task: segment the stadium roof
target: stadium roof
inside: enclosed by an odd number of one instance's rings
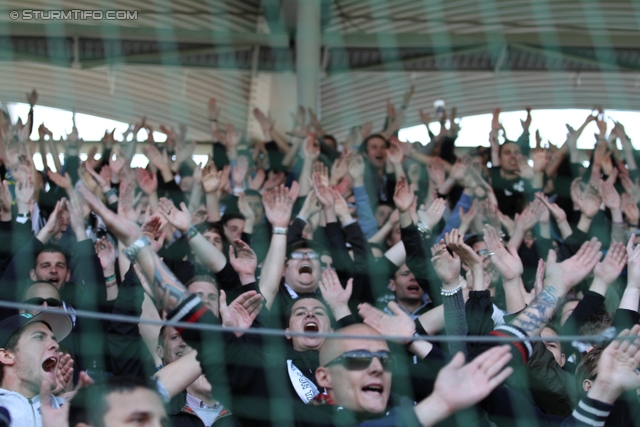
[[[431,108],[436,98],[458,107],[459,115],[484,114],[499,105],[503,110],[518,110],[526,105],[536,108],[590,108],[595,104],[619,110],[640,110],[640,4],[632,1],[406,0],[320,0],[322,29],[320,98],[323,124],[329,132],[341,134],[351,126],[371,120],[381,127],[387,98],[399,103],[403,93],[414,82],[416,90],[406,125],[418,124],[417,107]],[[296,0],[183,0],[150,2],[134,0],[103,2],[84,0],[48,2],[7,0],[0,12],[0,99],[5,102],[24,101],[24,93],[37,87],[42,104],[124,121],[146,114],[152,124],[188,122],[191,137],[208,139],[206,100],[212,95],[220,101],[227,120],[231,117],[237,126],[248,125],[248,113],[256,97],[274,95],[251,90],[255,79],[262,75],[295,72]],[[112,20],[76,19],[83,10],[119,10],[137,14],[134,19]],[[60,9],[72,19],[41,19]],[[38,19],[25,19],[36,11],[48,11]],[[10,11],[19,11],[18,19],[13,20]]]

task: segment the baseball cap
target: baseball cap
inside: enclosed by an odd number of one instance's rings
[[[72,328],[72,322],[68,315],[60,310],[60,313],[48,312],[41,312],[35,315],[28,313],[24,313],[8,317],[0,322],[0,348],[4,348],[14,334],[26,325],[36,322],[42,322],[48,325],[55,336],[57,341],[61,341],[68,336]]]

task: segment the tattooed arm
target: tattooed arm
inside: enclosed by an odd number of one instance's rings
[[[521,328],[530,336],[538,335],[553,315],[555,310],[561,301],[571,288],[583,280],[594,269],[602,254],[600,250],[601,244],[595,238],[584,243],[575,255],[561,263],[557,263],[555,251],[550,251],[546,266],[545,286],[542,292],[538,294],[531,304],[512,321],[512,325]]]
[[[139,264],[149,283],[156,298],[156,307],[169,312],[176,307],[187,298],[190,294],[184,286],[161,260],[153,250],[149,244],[140,250],[136,258],[137,263]]]
[[[155,295],[158,308],[170,311],[189,296],[188,291],[156,254],[148,244],[139,251],[136,260],[140,266],[151,288],[149,291]],[[109,210],[99,199],[83,186],[79,186],[79,191],[93,211],[102,218],[109,231],[128,247],[142,236],[140,228],[135,224]]]

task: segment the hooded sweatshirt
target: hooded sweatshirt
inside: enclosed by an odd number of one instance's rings
[[[42,420],[40,412],[41,401],[39,396],[28,399],[19,393],[0,388],[0,406],[4,407],[8,410],[11,417],[11,427],[42,427]],[[50,403],[53,408],[60,408],[65,401],[64,399],[50,395]]]

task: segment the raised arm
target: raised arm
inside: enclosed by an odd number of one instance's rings
[[[542,292],[538,294],[531,304],[512,321],[512,325],[520,328],[530,336],[537,336],[552,316],[559,304],[572,287],[581,282],[595,267],[602,255],[600,251],[601,244],[595,238],[584,243],[575,255],[561,263],[556,263],[556,255],[554,251],[550,251],[546,266],[545,284]]]
[[[172,225],[188,239],[189,245],[205,267],[206,267],[214,273],[217,273],[223,269],[227,262],[226,257],[205,238],[195,228],[192,224],[192,217],[185,204],[181,203],[180,209],[176,208],[172,201],[165,198],[161,198],[159,211],[167,220]]]
[[[291,191],[282,185],[263,195],[263,202],[265,209],[265,213],[273,228],[270,247],[264,262],[259,283],[260,292],[264,296],[266,309],[270,309],[274,302],[277,294],[286,258],[287,238],[287,229],[290,219],[293,206],[293,200],[297,199],[298,191],[297,183],[293,183]]]
[[[504,247],[496,230],[488,224],[484,229],[484,240],[487,245],[488,251],[492,254],[490,258],[492,263],[500,273],[504,287],[507,309],[508,314],[516,313],[525,308],[525,303],[521,285],[521,276],[524,270],[522,262],[515,247],[509,245],[508,250]]]

